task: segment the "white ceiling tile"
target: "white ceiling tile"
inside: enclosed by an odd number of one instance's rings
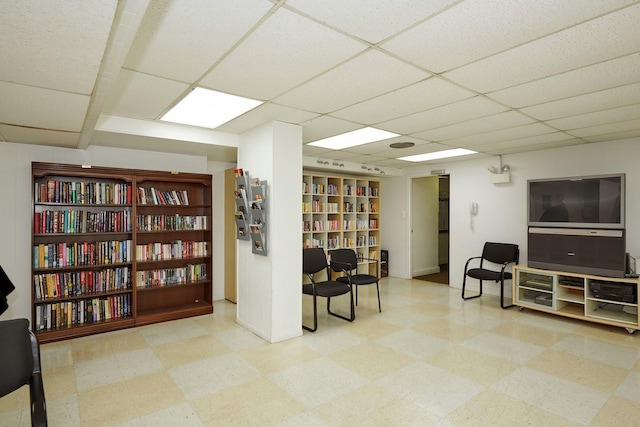
[[[367,0],[351,0],[347,2],[343,0],[327,0],[319,1],[297,0],[287,0],[287,5],[315,18],[328,25],[358,37],[370,43],[375,44],[436,13],[454,3],[457,0],[433,0],[426,2],[422,0],[378,0],[374,2]]]
[[[462,121],[466,121],[498,113],[507,110],[508,108],[480,96],[460,101],[444,106],[381,123],[377,127],[386,130],[399,133],[413,134],[430,129],[438,128]]]
[[[551,133],[539,134],[527,137],[485,143],[475,146],[474,149],[484,152],[487,152],[506,149],[525,148],[529,146],[551,143],[571,141],[575,141],[576,138],[563,132],[553,132]]]
[[[633,120],[625,121],[582,128],[569,130],[568,133],[577,137],[591,137],[601,135],[617,134],[632,131],[640,131],[640,119]]]
[[[520,125],[514,127],[504,128],[482,133],[475,133],[462,137],[443,140],[440,142],[452,146],[471,149],[477,151],[481,151],[485,144],[502,141],[511,141],[524,138],[543,135],[557,132],[556,130],[541,123],[528,123],[530,124]]]
[[[202,85],[214,89],[262,100],[270,99],[304,82],[366,49],[366,45],[292,12],[281,8],[271,16],[251,35],[201,81]]]
[[[474,93],[458,87],[438,77],[432,77],[417,83],[337,111],[330,115],[369,125],[382,122],[458,101],[475,96]]]
[[[386,151],[375,153],[379,156],[394,158],[428,153],[442,151],[450,148],[438,143],[423,142],[412,147],[404,149],[392,149],[388,147]]]
[[[464,86],[482,93],[494,91],[611,59],[638,51],[638,42],[640,35],[640,3],[582,24],[462,67],[444,74],[444,76]]]
[[[2,63],[0,67],[0,80],[90,95],[93,89],[107,42],[117,5],[116,1],[89,0],[78,2],[70,0],[60,1],[37,0],[38,1],[14,1],[0,9],[0,56]]]
[[[533,120],[521,114],[514,111],[508,111],[497,114],[478,118],[464,122],[460,122],[447,126],[416,133],[413,136],[427,140],[434,141],[440,141],[453,139],[471,135],[477,135],[486,132],[518,126],[534,122]]]
[[[625,121],[634,119],[640,116],[640,104],[639,104],[590,113],[553,120],[546,121],[547,125],[563,130],[581,128]]]
[[[555,0],[515,0],[503,1],[481,0],[466,0],[383,44],[382,47],[432,71],[440,73],[477,60],[530,41],[631,3],[631,0],[619,1],[559,2]]]
[[[406,152],[414,150],[419,150],[423,147],[434,144],[429,142],[415,138],[406,136],[401,136],[371,143],[347,148],[344,151],[360,154],[375,154],[388,152],[392,151],[397,152]],[[415,144],[414,147],[402,149],[396,149],[390,148],[390,144],[398,142],[411,142]]]
[[[629,55],[538,80],[487,94],[491,98],[515,108],[520,108],[605,89],[626,85],[640,81],[640,52]]]
[[[488,150],[484,152],[488,154],[499,155],[504,155],[511,154],[522,153],[539,150],[544,150],[584,144],[587,142],[577,139],[569,139],[567,140],[556,141],[537,144],[533,144],[526,146],[519,146],[515,145],[510,148],[504,148],[493,150]],[[511,173],[514,174],[517,176],[517,173]]]
[[[79,133],[77,132],[57,131],[31,128],[22,126],[15,126],[0,124],[0,141],[4,140],[14,143],[32,144],[72,148],[76,148],[78,143]]]
[[[619,140],[633,138],[640,138],[640,130],[628,130],[630,131],[612,133],[586,137],[583,137],[584,140],[591,142],[603,142]]]
[[[340,109],[391,91],[399,87],[405,86],[428,77],[427,73],[376,50],[370,50],[285,94],[275,99],[277,103],[320,113],[326,113]]]
[[[237,133],[242,133],[248,130],[252,129],[261,124],[272,121],[280,121],[294,123],[298,123],[310,120],[318,116],[317,114],[282,106],[269,102],[261,105],[251,110],[237,118],[218,127],[217,130],[221,131]]]
[[[3,82],[0,81],[0,113],[1,121],[5,124],[9,124],[34,127],[43,129],[63,131],[79,132],[82,127],[84,118],[89,102],[89,96],[38,88]]]
[[[128,70],[122,70],[118,76],[115,86],[106,101],[103,113],[107,114],[152,120],[157,119],[189,88],[189,84]]]
[[[159,1],[151,1],[135,41],[125,62],[125,67],[143,72],[186,82],[192,82],[199,78],[235,44],[272,8],[273,4],[263,0],[212,1],[206,0],[180,0],[171,2]]]
[[[549,120],[559,118],[567,117],[629,105],[633,105],[637,104],[640,97],[640,83],[630,85],[596,92],[574,97],[551,102],[521,109],[523,113],[542,120]]]

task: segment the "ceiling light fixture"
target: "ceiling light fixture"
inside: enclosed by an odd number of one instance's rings
[[[400,160],[415,162],[420,162],[440,159],[460,156],[472,154],[476,154],[478,152],[466,149],[457,148],[455,149],[445,150],[436,152],[426,153],[415,155],[396,158]]]
[[[185,97],[166,113],[159,120],[208,128],[215,128],[241,115],[262,104],[263,101],[254,100],[198,87],[189,92]]]
[[[312,142],[306,145],[336,150],[347,148],[400,136],[399,134],[394,133],[370,127],[366,127],[357,130],[337,135]]]
[[[398,149],[410,148],[416,145],[412,142],[394,142],[396,143],[392,143],[388,146],[391,148]]]

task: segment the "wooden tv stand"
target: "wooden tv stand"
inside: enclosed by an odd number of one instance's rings
[[[630,335],[640,328],[640,318],[638,314],[638,302],[637,298],[640,285],[640,279],[634,278],[614,278],[533,268],[522,265],[515,265],[513,269],[513,288],[514,304],[518,306],[520,310],[528,308],[563,316],[603,324],[624,327]],[[630,286],[635,292],[635,297],[624,296],[622,301],[611,299],[607,299],[600,293],[592,291],[594,287],[606,288],[612,285]]]

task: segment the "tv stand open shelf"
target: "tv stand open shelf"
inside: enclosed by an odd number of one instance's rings
[[[630,335],[640,328],[640,318],[638,314],[638,302],[637,298],[640,285],[640,279],[632,278],[614,278],[533,268],[522,265],[515,265],[513,269],[513,286],[514,304],[518,306],[520,310],[527,308],[596,323],[624,327]],[[602,293],[594,292],[598,287],[608,289],[623,288],[631,293],[606,298]]]

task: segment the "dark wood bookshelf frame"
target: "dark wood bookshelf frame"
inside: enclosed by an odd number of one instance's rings
[[[32,327],[41,342],[50,342],[165,321],[213,313],[212,264],[212,175],[205,174],[114,168],[38,162],[32,162],[32,256],[35,247],[40,244],[74,243],[130,240],[131,250],[128,262],[41,268],[36,268],[32,257]],[[97,298],[117,297],[125,294],[130,294],[130,315],[91,323],[67,325],[53,329],[36,330],[36,311],[38,305],[72,302]],[[36,298],[34,275],[114,269],[129,266],[130,288],[70,296],[60,296],[53,298]],[[130,184],[132,190],[131,203],[119,204],[60,203],[36,201],[36,182],[45,182],[50,179],[60,181],[122,183]],[[129,210],[131,231],[124,231],[57,233],[35,232],[36,213],[48,210],[81,210],[91,212]],[[167,243],[177,241],[206,242],[207,256],[148,261],[137,261],[136,245],[159,242]],[[185,267],[190,264],[205,264],[207,275],[205,279],[151,287],[137,287],[137,271],[170,269]],[[207,220],[203,229],[138,231],[138,215],[183,216],[204,216]],[[189,204],[143,204],[136,201],[139,186],[165,191],[186,191]]]

